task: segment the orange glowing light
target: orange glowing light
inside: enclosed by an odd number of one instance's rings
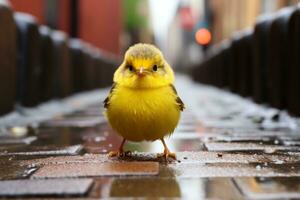
[[[210,43],[212,37],[210,31],[205,28],[202,28],[198,30],[195,34],[195,38],[197,42],[201,45],[206,45]]]

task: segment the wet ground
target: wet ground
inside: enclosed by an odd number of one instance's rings
[[[167,162],[163,159],[157,159],[155,154],[164,151],[161,142],[126,143],[125,149],[134,152],[130,156],[121,159],[109,158],[105,155],[110,151],[117,149],[122,139],[110,128],[102,114],[103,110],[101,102],[108,93],[108,89],[90,92],[72,97],[60,102],[53,101],[34,109],[27,109],[23,114],[15,113],[0,119],[1,130],[0,135],[0,196],[4,198],[65,199],[82,199],[150,197],[155,198],[210,199],[300,199],[300,137],[299,120],[291,117],[284,112],[251,103],[251,101],[214,88],[193,83],[185,77],[179,76],[177,83],[177,90],[188,108],[184,112],[179,125],[175,132],[167,141],[170,149],[176,152],[177,160]]]

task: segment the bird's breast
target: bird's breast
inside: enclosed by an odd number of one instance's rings
[[[140,89],[140,90],[121,87],[116,88],[110,100],[110,104],[107,110],[107,116],[109,121],[113,128],[117,130],[123,137],[136,141],[145,140],[154,140],[160,138],[164,134],[172,133],[178,122],[180,115],[180,111],[176,103],[176,97],[170,86],[153,89]]]

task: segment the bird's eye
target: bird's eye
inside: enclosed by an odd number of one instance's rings
[[[153,71],[157,71],[158,68],[157,65],[154,65],[153,67]]]
[[[129,71],[133,71],[133,66],[131,65],[128,66]]]

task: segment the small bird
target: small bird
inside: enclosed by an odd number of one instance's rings
[[[171,153],[164,140],[164,137],[172,134],[179,121],[181,112],[184,110],[184,104],[177,94],[175,87],[173,86],[174,78],[173,70],[165,60],[160,50],[153,45],[140,43],[129,48],[125,54],[124,60],[114,74],[113,85],[108,96],[103,102],[106,109],[105,114],[111,126],[123,139],[118,151],[113,151],[108,154],[110,157],[119,156],[123,156],[127,153],[122,150],[126,140],[137,142],[146,140],[149,141],[161,140],[164,147],[164,153],[157,156],[176,159],[175,153]]]

